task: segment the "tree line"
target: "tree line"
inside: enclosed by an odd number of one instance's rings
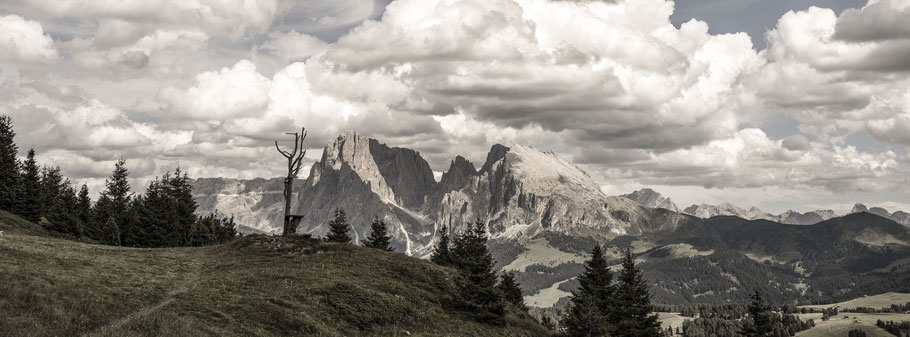
[[[899,322],[878,320],[877,319],[876,326],[885,330],[891,334],[899,337],[910,336],[910,321],[905,321]]]
[[[223,217],[215,213],[204,216],[196,215],[197,204],[193,198],[188,176],[178,168],[174,173],[168,172],[150,182],[145,194],[133,194],[129,181],[129,172],[123,159],[117,161],[111,175],[105,182],[105,187],[96,201],[92,201],[87,185],[76,188],[71,181],[63,176],[59,167],[39,166],[34,149],[29,150],[24,160],[20,160],[11,118],[0,114],[0,210],[15,214],[40,225],[52,233],[62,236],[110,245],[140,247],[200,246],[228,241],[237,235],[236,226],[232,217]]]

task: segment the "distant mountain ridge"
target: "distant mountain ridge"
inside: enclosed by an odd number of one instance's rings
[[[816,210],[803,213],[791,210],[778,214],[771,214],[753,206],[747,210],[729,203],[724,203],[719,205],[709,204],[693,204],[680,212],[704,219],[719,216],[736,216],[744,219],[753,220],[762,219],[786,224],[807,225],[827,220],[840,216],[832,210]],[[672,200],[649,188],[644,188],[622,196],[645,206],[653,208],[662,208],[679,212],[678,208]],[[849,214],[867,212],[887,218],[904,225],[910,226],[910,213],[899,211],[892,213],[881,207],[868,208],[861,203],[857,203]]]

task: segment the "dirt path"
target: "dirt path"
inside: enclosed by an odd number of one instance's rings
[[[176,282],[174,289],[167,293],[166,297],[157,303],[151,304],[129,314],[117,320],[83,335],[84,336],[108,336],[117,331],[124,326],[149,315],[157,311],[175,301],[178,296],[189,291],[195,287],[200,274],[200,265],[192,265],[190,270],[185,273],[181,279]]]

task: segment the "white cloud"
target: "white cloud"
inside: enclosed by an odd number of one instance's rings
[[[326,49],[327,44],[319,39],[309,35],[292,31],[287,33],[275,32],[268,34],[269,40],[261,46],[262,48],[269,51],[273,54],[286,60],[301,60],[313,55],[321,53]]]
[[[0,58],[4,58],[28,62],[37,62],[52,61],[58,59],[59,55],[50,36],[44,34],[44,30],[39,22],[27,20],[17,15],[7,15],[0,18]]]
[[[21,0],[21,6],[50,16],[61,18],[66,17],[93,20],[113,19],[174,28],[200,28],[210,34],[226,36],[236,39],[243,37],[247,32],[262,33],[270,27],[275,18],[281,15],[291,5],[285,1],[278,0],[242,1],[200,0],[176,0],[154,1],[132,0],[98,0],[92,1],[70,0]]]
[[[208,121],[223,121],[246,116],[258,116],[268,103],[269,95],[269,80],[256,72],[256,65],[247,60],[241,60],[231,68],[223,68],[219,71],[207,72],[197,75],[194,86],[185,91],[173,88],[165,89],[161,94],[162,98],[169,103],[168,109],[163,112],[166,116],[177,119],[188,119]]]
[[[756,71],[764,63],[745,34],[710,36],[704,23],[692,21],[677,30],[668,22],[673,2],[654,0],[632,3],[520,1],[423,1],[401,0],[391,4],[380,22],[367,22],[329,47],[321,61],[333,63],[335,76],[364,71],[383,71],[409,87],[408,101],[399,104],[410,106],[425,114],[441,116],[462,111],[475,119],[520,129],[531,121],[546,130],[556,132],[567,131],[580,141],[600,141],[617,147],[669,149],[697,144],[735,132],[738,122],[734,112],[742,99],[748,99],[750,93],[735,84],[742,75]],[[407,69],[394,74],[394,69]]]

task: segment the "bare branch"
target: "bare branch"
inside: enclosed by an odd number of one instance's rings
[[[278,144],[276,140],[275,142],[275,146],[278,151],[284,156],[288,158],[290,158],[291,155],[284,151],[280,149],[279,145]]]

